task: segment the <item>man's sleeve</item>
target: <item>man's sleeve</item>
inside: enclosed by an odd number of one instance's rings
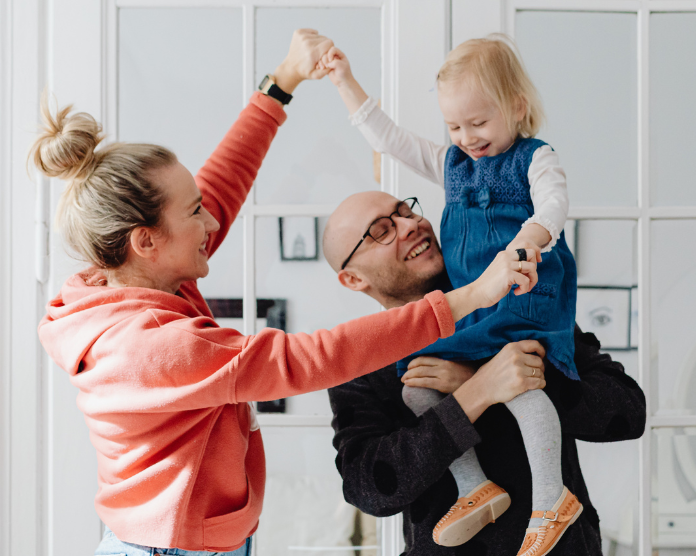
[[[644,432],[646,420],[646,406],[644,393],[636,382],[626,374],[622,365],[612,360],[609,355],[600,353],[600,343],[592,333],[583,333],[576,326],[575,335],[576,354],[575,361],[581,381],[570,380],[560,373],[547,373],[546,393],[554,403],[558,412],[563,432],[579,440],[594,442],[611,442],[639,438]]]
[[[399,416],[402,410],[395,401],[380,399],[366,376],[328,390],[334,415],[332,425],[335,431],[334,446],[338,451],[336,465],[343,479],[344,499],[366,513],[380,517],[397,514],[402,511],[442,476],[454,459],[480,441],[478,434],[455,399],[450,395],[407,426],[400,422]]]

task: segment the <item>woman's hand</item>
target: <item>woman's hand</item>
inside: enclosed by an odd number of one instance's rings
[[[489,307],[497,303],[516,285],[515,295],[521,295],[529,292],[536,284],[538,279],[536,267],[537,249],[527,248],[527,261],[520,262],[516,252],[503,251],[499,253],[494,260],[479,278],[471,284],[452,291],[445,294],[455,321],[459,320],[477,309]]]
[[[402,382],[408,386],[434,389],[446,394],[452,393],[458,389],[461,385],[472,377],[476,370],[472,365],[466,363],[449,361],[433,357],[422,356],[412,360],[408,366],[408,371],[402,376]]]
[[[519,342],[507,344],[496,356],[487,363],[480,367],[471,379],[467,381],[455,391],[454,395],[469,418],[473,423],[489,406],[499,403],[504,403],[529,390],[544,388],[546,384],[545,379],[543,358],[545,354],[545,350],[539,342],[532,340],[525,340]]]
[[[324,36],[318,34],[317,30],[307,29],[298,29],[293,34],[288,54],[283,62],[278,66],[273,74],[277,85],[286,93],[292,93],[299,83],[306,79],[321,79],[329,73],[329,68],[319,69],[317,64],[323,55],[327,53],[333,45],[333,41]]]
[[[537,255],[539,251],[538,247],[525,244],[525,248],[527,255],[527,261],[520,261],[516,251],[504,251],[499,253],[494,260],[484,272],[472,285],[475,289],[482,307],[489,307],[497,303],[506,295],[514,285],[518,286],[515,291],[515,295],[521,295],[529,292],[536,284],[538,280],[537,269]]]

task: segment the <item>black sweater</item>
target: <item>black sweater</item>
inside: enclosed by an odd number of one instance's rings
[[[503,404],[490,406],[473,426],[452,394],[418,418],[404,405],[401,395],[402,386],[394,365],[385,368],[329,390],[333,413],[334,445],[338,452],[336,464],[344,482],[343,487],[345,499],[365,513],[377,516],[388,516],[403,512],[406,555],[515,556],[520,548],[531,513],[531,473],[520,431],[515,419]],[[564,484],[579,498],[585,509],[553,551],[554,555],[602,556],[598,514],[591,503],[581,471],[575,441],[610,442],[639,438],[643,433],[646,420],[645,396],[637,383],[626,375],[622,365],[599,351],[599,343],[592,334],[583,334],[576,328],[576,365],[582,381],[572,381],[547,364],[545,391],[557,408],[562,428],[562,471]],[[486,476],[507,491],[513,500],[511,506],[494,524],[490,524],[466,544],[453,548],[438,547],[432,540],[432,529],[457,500],[457,487],[447,466],[473,445]]]

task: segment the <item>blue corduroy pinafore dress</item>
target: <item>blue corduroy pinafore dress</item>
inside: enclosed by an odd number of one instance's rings
[[[519,139],[505,152],[493,157],[484,157],[475,161],[454,144],[447,152],[445,166],[445,184],[446,204],[441,223],[441,242],[446,268],[454,288],[459,288],[476,280],[492,262],[498,252],[504,250],[520,230],[522,225],[534,212],[528,178],[528,172],[534,152],[547,143],[533,138]],[[449,360],[472,361],[496,355],[507,343],[530,339],[538,340],[546,348],[549,361],[571,379],[579,379],[574,362],[574,328],[576,305],[577,273],[574,259],[562,234],[550,253],[542,253],[542,262],[538,266],[539,282],[530,293],[516,297],[513,290],[495,306],[478,310],[458,322],[453,336],[441,340],[397,363],[399,376],[403,375],[409,362],[415,357],[427,355]]]

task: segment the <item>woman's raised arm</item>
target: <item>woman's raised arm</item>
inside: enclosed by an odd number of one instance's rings
[[[238,214],[253,184],[262,162],[280,125],[285,121],[286,115],[280,102],[257,91],[218,146],[196,176],[196,183],[202,194],[204,207],[213,215],[220,225],[220,229],[210,235],[207,251],[211,256],[221,244]],[[315,66],[320,57],[333,45],[332,41],[309,29],[301,29],[294,32],[287,57],[274,71],[275,84],[289,95],[305,79],[321,79],[329,70],[318,70]]]

